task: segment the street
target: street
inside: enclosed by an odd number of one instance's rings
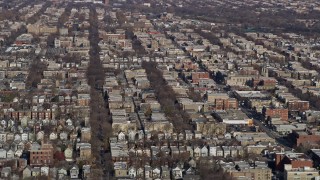
[[[246,113],[248,117],[252,118],[255,125],[258,126],[259,126],[259,130],[266,133],[268,136],[276,140],[277,143],[287,148],[292,149],[291,147],[291,143],[284,139],[284,137],[280,136],[280,135],[269,128],[263,124],[256,114],[252,111],[242,107],[241,110],[245,113]]]

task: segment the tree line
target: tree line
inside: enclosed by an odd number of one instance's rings
[[[192,130],[193,128],[191,124],[191,119],[189,115],[178,106],[177,101],[176,95],[171,86],[169,86],[163,77],[163,75],[162,71],[157,68],[157,63],[153,62],[144,62],[143,61],[142,66],[146,71],[147,76],[152,88],[154,89],[156,96],[161,106],[163,111],[173,125],[176,131],[181,132],[185,130]]]
[[[105,77],[105,73],[102,65],[100,59],[99,55],[100,49],[98,44],[99,40],[98,26],[98,22],[97,13],[94,5],[90,5],[90,13],[89,17],[90,21],[89,35],[89,39],[91,47],[89,52],[90,58],[89,65],[87,71],[88,84],[91,86],[90,91],[90,122],[92,137],[90,142],[92,147],[92,152],[94,160],[95,166],[97,166],[92,169],[104,169],[108,171],[109,174],[112,169],[112,162],[111,158],[110,153],[105,153],[110,150],[109,143],[109,138],[111,137],[112,133],[111,117],[102,93],[101,89],[103,86]],[[92,177],[102,177],[104,174],[94,173]]]

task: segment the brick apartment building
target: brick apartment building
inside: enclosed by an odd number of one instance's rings
[[[175,63],[175,69],[180,70],[182,69],[187,70],[196,70],[198,67],[198,65],[192,62],[182,62],[178,63]]]
[[[105,40],[113,42],[117,42],[119,40],[124,40],[125,38],[125,34],[107,34],[104,36],[104,40]]]
[[[314,134],[309,133],[305,131],[293,131],[289,136],[292,140],[293,138],[294,144],[295,146],[299,146],[301,144],[306,143],[310,144],[311,143],[316,143],[316,144],[320,142],[320,135]]]
[[[39,149],[31,150],[30,153],[30,165],[33,166],[37,166],[52,165],[54,160],[53,159],[53,146],[50,144],[42,144],[41,148]]]
[[[277,153],[276,155],[276,159],[275,166],[277,170],[283,171],[284,169],[284,165],[287,164],[291,164],[292,166],[292,168],[301,168],[308,167],[312,168],[313,166],[313,161],[306,155],[302,153],[293,153],[289,152],[291,153]]]
[[[257,78],[254,78],[252,81],[252,87],[255,87],[260,90],[265,90],[274,89],[276,85],[277,82],[276,79],[272,78],[261,77]]]
[[[51,110],[47,111],[31,111],[25,110],[27,111],[13,111],[9,113],[11,114],[8,114],[10,118],[20,120],[25,116],[31,119],[52,119],[54,117],[54,113]]]
[[[207,72],[193,72],[192,75],[192,82],[195,83],[199,83],[200,79],[209,79],[209,73]]]
[[[227,99],[215,99],[214,101],[214,105],[209,109],[214,110],[223,110],[238,109],[238,101],[234,98],[231,98]]]
[[[280,117],[280,119],[284,121],[288,121],[288,109],[281,108],[277,108],[273,109],[270,108],[266,109],[265,116],[266,117],[274,118],[279,117]]]
[[[300,111],[300,112],[304,111],[309,110],[310,106],[309,105],[309,101],[289,101],[288,103],[288,107],[289,111]]]
[[[243,70],[239,70],[239,75],[251,75],[258,76],[259,75],[259,71],[258,70],[250,69],[241,69]]]

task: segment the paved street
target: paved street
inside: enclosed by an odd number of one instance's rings
[[[259,126],[259,130],[265,132],[266,132],[267,135],[276,140],[276,142],[290,149],[291,149],[291,144],[283,137],[279,135],[279,134],[275,132],[271,129],[266,126],[262,122],[257,115],[253,114],[255,113],[245,108],[241,108],[243,112],[245,112],[249,117],[253,119],[254,125]]]

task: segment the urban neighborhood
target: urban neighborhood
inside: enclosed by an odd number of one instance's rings
[[[132,179],[169,180],[174,179],[193,180],[320,180],[320,2],[316,0],[203,0],[33,0],[0,0],[0,179],[89,179],[110,179],[127,180]]]

